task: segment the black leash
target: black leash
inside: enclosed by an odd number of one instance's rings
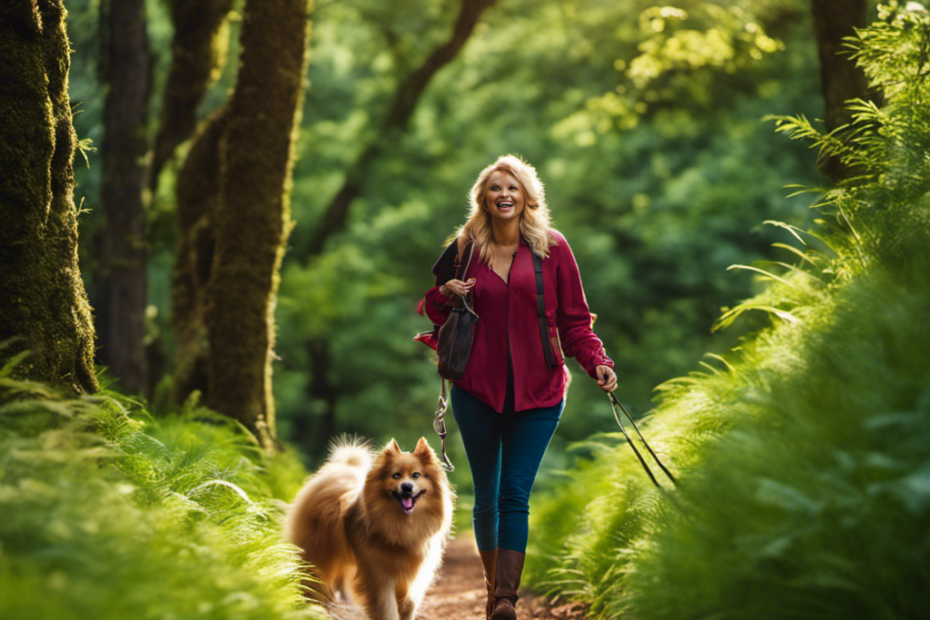
[[[648,444],[630,415],[611,391],[608,395],[615,418],[624,436],[636,455],[644,469],[656,487],[661,489],[662,488],[641,454],[627,432],[622,422],[617,409],[619,408],[625,415],[632,425],[644,445],[658,465],[675,486],[677,484],[677,480],[672,474],[663,464],[655,453]]]

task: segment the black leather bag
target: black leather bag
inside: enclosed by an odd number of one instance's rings
[[[439,330],[438,337],[437,351],[439,359],[439,374],[444,378],[454,381],[460,379],[464,374],[473,344],[475,325],[479,318],[472,308],[472,293],[470,292],[461,301],[461,306],[452,309],[448,317]],[[465,251],[468,256],[463,269],[461,259],[457,260],[456,279],[462,279],[467,272],[473,252],[474,244],[469,244]]]

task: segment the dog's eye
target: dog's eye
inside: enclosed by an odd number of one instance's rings
[[[396,472],[391,476],[395,479],[400,479],[402,476],[403,475],[399,472]]]
[[[412,474],[412,477],[413,479],[417,479],[422,475],[418,472],[416,472]]]

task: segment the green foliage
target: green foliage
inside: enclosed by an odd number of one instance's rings
[[[281,539],[282,496],[272,494],[272,488],[290,497],[303,474],[291,455],[268,460],[227,419],[194,407],[155,423],[138,404],[112,396],[65,400],[43,385],[12,380],[5,369],[0,378],[0,514],[0,616],[7,618],[53,619],[198,618],[274,619],[322,617],[322,613],[301,602],[295,550]]]
[[[653,24],[654,2],[508,0],[491,7],[458,57],[428,87],[406,134],[396,137],[365,180],[362,196],[352,204],[348,230],[330,240],[323,256],[307,259],[306,248],[325,208],[384,114],[401,77],[449,35],[458,1],[409,0],[399,3],[354,0],[319,3],[314,12],[309,75],[292,193],[293,229],[282,271],[274,379],[277,417],[282,438],[308,451],[307,460],[320,460],[327,437],[318,440],[329,397],[319,386],[332,388],[337,432],[355,432],[380,441],[394,435],[408,443],[429,432],[438,383],[429,352],[411,337],[431,326],[413,310],[432,282],[429,270],[447,237],[465,218],[467,189],[482,167],[503,153],[520,152],[541,171],[557,227],[567,236],[579,262],[589,304],[598,315],[597,330],[619,368],[623,401],[636,413],[649,409],[655,385],[687,371],[708,347],[721,354],[737,341],[736,328],[711,341],[710,330],[722,307],[756,292],[751,280],[726,273],[727,265],[758,261],[778,235],[758,222],[769,217],[806,227],[809,198],[782,196],[784,179],[815,184],[814,156],[803,145],[778,138],[759,119],[765,115],[798,112],[813,117],[821,108],[815,51],[806,17],[797,0],[677,2],[688,18],[668,21],[660,32]],[[172,218],[174,169],[167,167],[151,209],[149,278],[154,342],[164,347],[171,371],[170,287],[175,237]],[[76,0],[68,5],[74,48],[71,92],[86,112],[76,117],[79,135],[99,143],[102,91],[93,74],[97,42],[94,0]],[[552,468],[569,465],[561,449],[613,423],[598,388],[571,362],[576,378],[550,457]],[[82,221],[83,265],[93,305],[99,267],[94,261],[99,153],[90,153],[91,169],[81,168],[79,194],[90,212]],[[170,43],[170,28],[162,2],[148,2],[157,101]],[[678,37],[714,38],[714,28],[728,48],[728,61],[715,59],[713,48],[698,49],[685,66],[668,55]],[[631,124],[597,106],[606,92],[648,107]],[[627,70],[654,47],[664,67],[648,84],[635,85]],[[232,62],[203,105],[204,114],[221,104],[234,79]],[[308,351],[312,339],[322,340],[330,356],[324,382]],[[778,41],[777,50],[762,52],[755,35]]]
[[[606,19],[608,24],[619,24],[614,31],[616,59],[613,63],[617,84],[608,91],[588,99],[584,107],[568,117],[557,127],[560,132],[574,132],[579,143],[590,143],[613,127],[632,128],[662,110],[673,109],[677,112],[696,113],[702,120],[715,114],[719,104],[738,94],[754,82],[757,67],[763,59],[785,50],[785,42],[781,37],[790,31],[789,25],[800,18],[799,3],[794,0],[748,1],[681,0],[673,5],[662,5],[649,1],[618,3],[603,12],[586,11],[572,16],[579,20]]]
[[[302,255],[319,217],[397,85],[396,76],[423,52],[397,52],[379,23],[350,4],[324,5],[316,17],[308,96],[295,179],[293,210],[297,223],[285,261],[278,314],[280,330],[275,388],[281,429],[303,429],[296,442],[317,427],[326,398],[315,390],[305,338],[324,335],[330,347],[329,383],[337,388],[337,429],[382,438],[428,433],[438,382],[427,350],[410,339],[431,325],[413,313],[417,301],[433,283],[429,268],[442,250],[442,242],[465,218],[467,189],[481,168],[503,152],[520,152],[540,169],[557,227],[568,237],[578,260],[599,333],[619,367],[623,394],[634,412],[648,409],[653,386],[686,371],[709,346],[710,331],[721,305],[753,294],[751,281],[725,273],[727,265],[758,260],[778,236],[757,222],[769,216],[805,225],[809,198],[785,198],[780,191],[786,177],[815,184],[814,157],[801,146],[776,137],[759,119],[768,113],[819,110],[815,52],[804,20],[790,12],[774,25],[786,50],[751,59],[735,75],[709,65],[700,70],[712,81],[714,115],[688,99],[654,108],[632,130],[613,123],[585,138],[590,119],[577,120],[591,99],[613,90],[621,77],[614,65],[616,58],[633,58],[644,35],[636,20],[651,3],[568,2],[540,3],[520,0],[492,8],[456,61],[439,74],[426,92],[407,134],[397,139],[366,181],[364,196],[353,203],[348,231],[331,240],[325,254],[308,262]],[[609,427],[611,414],[594,384],[572,363],[576,377],[554,448],[553,467],[566,464],[558,453],[565,444]],[[712,26],[699,3],[693,3],[693,28]],[[736,333],[728,343],[713,345],[719,353],[735,342]],[[782,15],[773,6],[757,15]]]
[[[929,23],[925,12],[890,15],[859,36],[857,57],[888,101],[882,108],[857,102],[855,124],[829,136],[820,136],[804,118],[782,119],[780,127],[798,137],[812,137],[824,153],[840,155],[859,175],[824,193],[820,206],[825,215],[817,230],[821,251],[791,249],[798,264],[754,266],[767,274],[764,290],[723,319],[726,323],[748,309],[767,308],[774,324],[750,336],[718,366],[663,384],[663,400],[646,424],[645,434],[680,477],[676,490],[654,490],[627,446],[599,439],[595,460],[539,505],[531,527],[544,546],[530,569],[531,580],[592,603],[597,617],[676,618],[921,618],[930,552],[930,467],[925,448],[930,437],[930,375],[926,363],[930,327],[922,318],[930,301],[930,257],[927,210],[930,175],[925,157],[930,121],[920,104],[929,94],[923,76]],[[784,225],[800,242],[816,240]]]

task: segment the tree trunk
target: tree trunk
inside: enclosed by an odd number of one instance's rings
[[[143,201],[148,143],[146,136],[146,125],[150,75],[144,0],[107,0],[101,6],[101,25],[106,37],[104,80],[108,87],[105,108],[105,123],[102,154],[101,206],[106,219],[103,235],[103,260],[102,305],[98,309],[99,357],[129,393],[145,393],[148,388],[148,372],[144,342],[147,299],[146,254],[146,215]]]
[[[176,192],[178,233],[179,237],[172,283],[172,323],[177,340],[173,392],[175,402],[183,402],[195,390],[207,395],[209,388],[207,366],[209,343],[205,322],[206,288],[212,272],[215,246],[214,224],[219,210],[220,146],[227,124],[227,109],[223,108],[206,122],[194,142],[179,173]]]
[[[16,367],[15,375],[66,386],[76,393],[94,393],[98,388],[93,366],[94,333],[88,301],[78,267],[77,226],[72,163],[76,142],[68,91],[70,48],[64,25],[65,12],[62,0],[5,0],[0,3],[0,136],[0,269],[0,364],[27,350],[32,354]]]
[[[399,134],[405,131],[423,93],[435,75],[455,58],[467,41],[485,10],[495,4],[497,0],[462,0],[461,8],[450,37],[446,42],[434,49],[421,66],[414,70],[405,78],[396,92],[388,113],[384,119],[374,140],[364,147],[356,160],[350,168],[342,187],[327,207],[321,222],[311,239],[308,251],[310,257],[321,254],[327,240],[346,226],[351,203],[361,192],[364,179],[368,176],[370,168],[385,147],[395,142]]]
[[[236,87],[229,103],[225,131],[220,140],[219,210],[214,225],[216,240],[211,275],[206,292],[205,325],[209,344],[207,405],[240,421],[256,435],[263,447],[273,448],[276,438],[271,383],[274,336],[274,307],[285,241],[291,225],[289,197],[294,145],[304,85],[308,31],[308,0],[246,0],[242,26],[242,52]]]
[[[154,142],[150,180],[150,185],[153,195],[157,190],[158,178],[163,167],[174,152],[177,146],[194,135],[197,124],[197,108],[208,88],[218,75],[225,63],[227,34],[225,25],[233,4],[232,0],[172,0],[170,7],[174,29],[172,61],[163,96],[159,126]]]
[[[812,12],[821,68],[822,91],[824,96],[826,129],[832,131],[851,122],[851,115],[846,108],[846,102],[852,99],[869,99],[867,78],[850,57],[850,51],[845,45],[843,39],[855,35],[855,28],[863,28],[867,25],[868,9],[868,0],[811,0]],[[821,162],[821,168],[832,184],[836,184],[850,175],[850,171],[837,157]]]

